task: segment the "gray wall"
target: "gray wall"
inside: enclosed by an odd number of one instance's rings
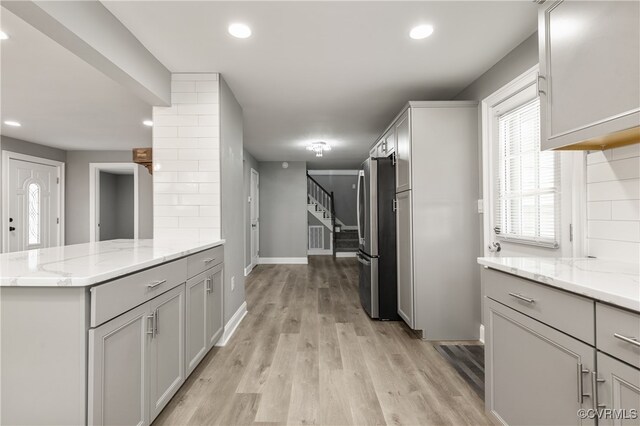
[[[0,136],[0,151],[7,151],[49,159],[62,162],[66,162],[66,152],[62,150],[41,145],[5,136]],[[4,226],[0,226],[0,241],[2,241],[3,236]],[[0,160],[0,182],[2,178],[2,163]],[[0,197],[0,212],[2,207],[2,197]],[[0,243],[0,252],[2,251]]]
[[[132,162],[132,151],[67,151],[66,180],[66,197],[65,201],[66,223],[66,245],[89,242],[89,224],[90,218],[89,207],[89,163]],[[148,192],[153,190],[149,187]]]
[[[244,257],[245,249],[244,228],[245,224],[243,211],[244,211],[243,160],[243,110],[225,81],[221,76],[220,81],[220,145],[221,161],[222,236],[226,241],[224,259],[224,298],[225,322],[229,320],[238,309],[245,302],[244,279]],[[235,289],[231,291],[231,278],[235,276]]]
[[[357,175],[312,175],[312,177],[329,192],[334,192],[336,216],[339,219],[347,226],[356,226],[357,222],[356,211],[357,207],[356,190],[353,185],[357,184]]]
[[[306,162],[289,162],[289,167],[284,169],[281,162],[259,162],[260,182],[260,258],[307,257],[307,217],[306,194]]]
[[[116,174],[105,172],[100,172],[100,241],[116,239],[134,239],[134,175]]]
[[[244,221],[245,255],[244,266],[247,267],[251,264],[251,222],[250,203],[248,202],[251,192],[251,170],[252,168],[257,171],[259,167],[258,163],[252,155],[245,149],[243,151],[243,168],[244,196],[243,202],[245,206],[244,211]]]

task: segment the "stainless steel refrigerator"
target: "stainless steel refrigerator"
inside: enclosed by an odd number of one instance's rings
[[[358,177],[357,194],[357,216],[359,247],[357,257],[359,264],[359,293],[362,306],[370,317],[383,320],[400,320],[397,311],[397,270],[396,247],[396,222],[394,209],[395,187],[395,171],[392,159],[388,158],[370,158],[363,163]]]

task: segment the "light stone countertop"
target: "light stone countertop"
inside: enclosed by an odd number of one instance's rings
[[[200,241],[144,239],[146,240],[115,240],[25,251],[12,253],[0,254],[0,287],[87,287],[198,252],[224,244],[225,240]]]
[[[551,286],[624,308],[640,312],[640,265],[611,260],[587,258],[550,258],[528,257],[483,257],[478,259],[478,263],[488,267],[542,283]]]

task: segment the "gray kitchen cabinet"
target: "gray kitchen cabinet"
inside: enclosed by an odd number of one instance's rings
[[[411,168],[412,164],[411,153],[410,114],[411,109],[409,107],[395,122],[391,129],[395,134],[396,176],[396,192],[398,193],[411,189]]]
[[[485,323],[488,327],[485,342],[486,394],[486,410],[499,424],[520,425],[594,425],[595,419],[581,419],[577,414],[579,409],[590,409],[592,404],[590,375],[595,365],[595,350],[590,346],[495,301],[487,298],[485,305]]]
[[[413,274],[413,234],[411,190],[396,194],[396,220],[397,258],[398,272],[397,270],[398,300],[398,313],[407,324],[412,328],[414,327],[414,297]]]
[[[152,337],[149,342],[148,358],[149,396],[149,416],[151,421],[156,417],[185,381],[185,287],[182,285],[155,298],[150,301],[150,312],[153,317],[153,330]]]
[[[539,16],[539,52],[540,70],[539,87],[541,103],[541,145],[543,150],[562,148],[591,147],[598,150],[601,145],[630,143],[640,132],[640,85],[638,78],[640,70],[640,3],[633,1],[555,1],[543,3]]]
[[[207,271],[208,277],[208,281],[206,289],[206,314],[207,320],[206,325],[207,346],[209,349],[214,346],[222,335],[224,326],[223,311],[223,266],[219,265]]]
[[[98,425],[142,425],[148,423],[147,384],[147,358],[148,342],[151,338],[153,322],[147,302],[98,327],[89,330],[88,419],[89,424]]]
[[[599,425],[637,425],[640,421],[637,416],[640,416],[640,370],[632,367],[622,362],[603,353],[598,352],[597,357],[597,379],[602,381],[597,382],[597,405],[599,405],[601,410],[618,410],[609,415],[601,415],[599,421]],[[614,415],[624,417],[615,419]],[[603,414],[608,411],[602,411]]]
[[[382,138],[380,142],[379,157],[387,157],[392,154],[395,150],[395,137],[396,139],[395,127],[392,126]]]
[[[206,314],[208,303],[207,291],[208,279],[207,272],[203,272],[187,280],[186,285],[186,364],[187,376],[191,373],[207,353],[208,343],[206,325]]]

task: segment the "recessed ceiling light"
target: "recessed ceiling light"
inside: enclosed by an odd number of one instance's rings
[[[426,38],[430,36],[434,31],[434,29],[432,25],[420,25],[411,29],[410,34],[409,34],[412,39],[416,39],[417,40]]]
[[[238,23],[234,23],[228,26],[228,32],[233,36],[237,38],[241,38],[242,39],[250,37],[252,33],[250,28],[246,24]]]
[[[6,32],[0,31],[0,40],[5,40],[9,39],[9,38],[8,34],[4,33]]]
[[[20,123],[16,121],[11,120],[8,120],[4,121],[4,124],[9,126],[16,127],[21,127],[21,123]]]
[[[153,125],[153,121],[151,120],[144,120],[143,123],[143,125],[150,127],[154,126]]]

